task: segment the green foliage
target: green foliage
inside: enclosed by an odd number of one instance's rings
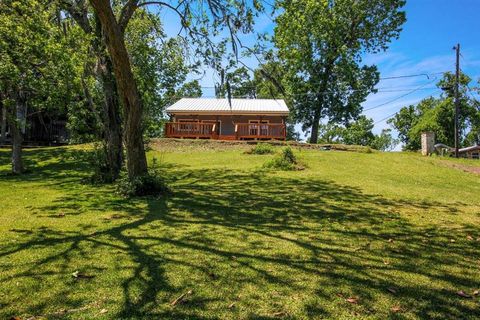
[[[0,99],[20,95],[24,96],[29,108],[29,113],[43,111],[51,111],[52,114],[65,115],[69,106],[82,103],[82,90],[80,81],[83,62],[87,60],[86,43],[88,39],[81,37],[79,28],[58,17],[54,4],[35,0],[5,0],[0,3]],[[67,31],[62,28],[62,23],[64,25]]]
[[[215,89],[217,98],[228,98],[228,92],[230,89],[231,97],[236,98],[256,98],[256,93],[255,86],[250,76],[249,70],[245,67],[241,67],[236,69],[231,72],[225,73],[222,72],[220,83],[216,84]]]
[[[270,99],[274,99],[279,98],[287,100],[287,104],[290,105],[291,101],[285,95],[285,82],[284,84],[286,71],[284,66],[276,57],[271,54],[266,55],[267,62],[258,67],[254,72],[254,77],[253,81],[255,86],[256,94],[256,98]]]
[[[367,146],[371,145],[375,137],[372,132],[373,126],[374,128],[373,120],[366,117],[366,116],[362,115],[356,121],[352,123],[343,130],[343,143],[348,144]]]
[[[146,137],[160,137],[163,131],[164,117],[164,108],[184,96],[199,97],[202,93],[198,81],[186,82],[187,76],[190,72],[195,71],[195,66],[188,64],[186,60],[187,54],[187,49],[179,38],[166,39],[159,16],[142,9],[138,9],[130,21],[125,35],[127,47],[132,61],[133,70],[144,107],[144,117],[143,126]]]
[[[272,159],[266,162],[263,166],[264,168],[280,170],[285,171],[290,171],[304,169],[299,166],[295,155],[290,147],[283,148],[282,154],[277,155]]]
[[[384,151],[390,151],[394,149],[397,144],[398,146],[398,139],[393,138],[391,129],[383,129],[381,133],[379,135],[375,135],[374,139],[371,143],[370,146],[374,149]]]
[[[398,131],[399,139],[403,142],[405,150],[418,150],[421,146],[421,133],[427,131],[435,132],[436,141],[450,146],[454,146],[454,112],[455,108],[452,88],[454,84],[454,76],[450,73],[446,73],[436,86],[445,90],[440,98],[429,97],[416,105],[412,105],[404,107],[392,118],[387,121]],[[471,98],[468,94],[468,86],[471,80],[468,76],[461,74],[460,81],[460,114],[459,118],[460,138],[460,144],[466,146],[472,145],[477,142],[480,135],[480,113],[477,101]]]
[[[259,143],[250,150],[245,153],[251,154],[262,155],[269,154],[273,154],[275,151],[273,146],[267,143]]]
[[[389,41],[399,36],[402,25],[405,21],[405,13],[400,9],[405,5],[405,0],[362,0],[320,1],[314,0],[294,1],[286,0],[277,2],[282,11],[277,19],[274,40],[280,58],[286,68],[287,93],[291,96],[293,110],[297,121],[303,123],[305,129],[314,126],[314,132],[321,118],[347,125],[349,121],[358,117],[361,112],[361,104],[371,92],[375,92],[374,86],[379,82],[379,75],[376,66],[361,66],[362,56],[366,53],[377,53],[387,49]]]
[[[336,143],[352,145],[368,146],[374,149],[384,151],[392,150],[399,142],[393,138],[390,129],[384,129],[379,135],[375,135],[372,131],[374,126],[373,120],[366,117],[367,116],[361,115],[357,121],[352,122],[346,127],[329,123],[320,125],[319,130],[319,141],[322,143]]]
[[[153,162],[146,175],[131,178],[124,172],[120,178],[116,181],[117,190],[118,194],[128,198],[133,197],[141,197],[148,196],[159,197],[164,196],[170,193],[170,190],[165,181],[162,172],[155,159],[153,159]]]

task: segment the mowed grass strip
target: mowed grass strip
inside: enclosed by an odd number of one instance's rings
[[[164,152],[158,143],[148,156],[151,162],[155,157],[174,193],[164,198],[124,199],[116,195],[113,186],[84,184],[91,171],[78,155],[82,147],[45,148],[25,151],[30,172],[22,176],[9,176],[9,150],[0,150],[0,319],[15,316],[72,319],[311,319],[317,318],[354,319],[476,319],[480,317],[480,297],[474,293],[480,289],[480,177],[444,165],[443,160],[404,153],[363,153],[294,149],[306,170],[287,172],[261,170],[262,165],[275,155],[245,155],[245,147],[205,148],[188,147],[188,151],[171,148]]]

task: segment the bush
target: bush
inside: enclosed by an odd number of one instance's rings
[[[117,192],[121,195],[127,197],[132,197],[153,196],[157,197],[171,193],[170,190],[163,178],[161,172],[155,159],[154,159],[153,163],[152,168],[149,169],[147,174],[133,179],[130,179],[126,173],[122,173],[122,176],[118,179],[117,184]]]
[[[282,152],[282,153],[276,156],[271,160],[265,163],[263,167],[265,168],[282,170],[285,171],[300,170],[305,169],[299,165],[295,155],[290,147],[286,147]]]
[[[273,146],[269,144],[265,143],[260,143],[258,144],[250,150],[245,153],[251,154],[262,155],[268,154],[272,154],[275,152]]]

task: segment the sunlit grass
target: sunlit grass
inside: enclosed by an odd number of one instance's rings
[[[116,195],[112,186],[97,186],[81,183],[89,174],[88,166],[74,156],[78,148],[55,148],[26,151],[30,172],[21,177],[8,175],[8,150],[0,151],[0,318],[42,316],[47,318],[92,319],[144,318],[149,319],[300,319],[323,318],[343,319],[428,318],[475,319],[480,317],[480,297],[463,298],[456,293],[461,290],[470,295],[480,288],[480,184],[478,176],[450,168],[441,163],[445,160],[403,153],[362,153],[293,149],[307,169],[288,172],[262,170],[262,165],[274,155],[247,155],[244,146],[209,149],[189,146],[149,152],[149,161],[157,159],[173,192],[168,198],[126,200]],[[90,279],[75,279],[71,274],[76,271],[95,277]],[[171,302],[186,293],[185,298],[172,307]]]

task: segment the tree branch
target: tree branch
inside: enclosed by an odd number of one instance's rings
[[[128,0],[128,1],[124,6],[121,11],[119,19],[118,18],[118,23],[123,34],[129,22],[135,11],[139,6],[138,4],[139,0]]]
[[[182,27],[185,26],[187,21],[185,15],[179,10],[179,6],[184,2],[182,1],[180,2],[178,6],[176,6],[176,7],[164,2],[160,1],[147,1],[149,2],[144,2],[138,5],[137,7],[139,7],[151,5],[158,5],[167,7],[172,10],[176,12],[180,18],[182,23]]]
[[[86,34],[90,34],[92,32],[92,28],[88,18],[88,10],[84,0],[77,1],[76,4],[73,3],[69,0],[59,0],[60,7],[69,13]]]

